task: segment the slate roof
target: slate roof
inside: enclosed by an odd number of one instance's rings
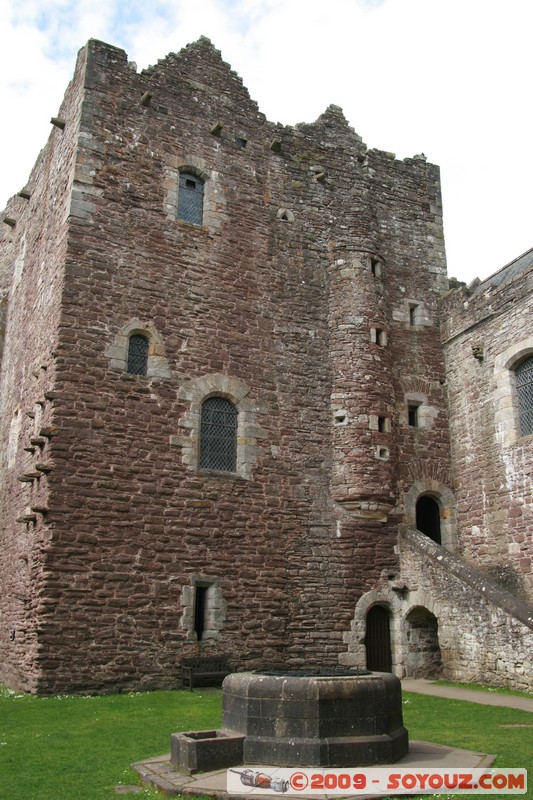
[[[474,290],[475,294],[485,291],[490,287],[499,287],[509,282],[528,270],[533,266],[533,248],[532,248],[478,284]]]

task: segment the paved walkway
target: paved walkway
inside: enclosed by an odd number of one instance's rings
[[[227,769],[203,773],[190,776],[176,771],[170,761],[170,753],[137,763],[132,764],[132,768],[138,773],[143,783],[154,786],[168,796],[182,795],[186,797],[215,798],[219,800],[245,800],[257,797],[264,799],[267,795],[259,789],[250,789],[248,794],[230,795],[227,791]],[[494,759],[494,755],[412,740],[409,744],[409,753],[394,764],[394,768],[407,768],[411,771],[421,771],[433,768],[456,770],[468,770],[474,768],[489,768]],[[253,769],[271,776],[275,776],[279,768],[271,765],[254,765]],[[332,800],[341,797],[338,789],[328,795],[313,795],[309,800]],[[390,792],[359,795],[356,800],[367,800],[388,797]],[[283,800],[302,800],[302,795],[282,794]]]
[[[440,697],[448,699],[462,700],[479,704],[513,708],[533,713],[533,698],[522,697],[513,695],[500,694],[484,691],[452,686],[440,686],[428,679],[412,679],[408,678],[402,680],[402,691],[412,692]]]

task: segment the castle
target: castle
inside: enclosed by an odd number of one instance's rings
[[[235,670],[274,666],[363,666],[409,676],[438,676],[525,689],[532,686],[533,617],[532,598],[533,335],[531,330],[533,250],[485,281],[450,289],[446,273],[439,171],[421,155],[401,160],[366,146],[334,105],[314,123],[287,127],[267,121],[210,41],[203,38],[138,74],[121,49],[93,40],[80,52],[74,76],[28,183],[9,203],[1,219],[0,294],[1,410],[0,680],[14,688],[41,693],[178,687],[182,658],[198,654],[225,654]]]

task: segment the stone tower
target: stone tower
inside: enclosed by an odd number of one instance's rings
[[[444,356],[439,333],[439,299],[447,288],[438,169],[421,156],[399,161],[391,154],[368,149],[333,105],[315,123],[286,127],[268,122],[210,41],[203,38],[138,75],[122,50],[91,40],[82,51],[48,141],[26,185],[4,212],[0,274],[2,484],[3,545],[0,557],[2,587],[1,680],[14,687],[40,692],[177,687],[184,655],[225,653],[235,669],[280,665],[364,665],[363,613],[377,603],[391,614],[392,666],[400,675],[409,670],[401,618],[394,615],[410,590],[402,575],[411,574],[401,533],[415,527],[418,498],[433,497],[442,522],[440,547],[454,548],[454,512]],[[436,642],[426,618],[416,628],[419,652]]]

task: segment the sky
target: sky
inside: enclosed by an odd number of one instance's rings
[[[75,0],[0,0],[0,208],[24,186],[39,152],[50,134],[50,116],[55,116],[74,68],[77,51],[92,37],[123,48],[140,71],[205,34],[237,72],[267,118],[288,125],[313,121],[332,103],[342,107],[347,120],[369,147],[395,153],[401,159],[423,152],[429,161],[440,166],[449,275],[469,283],[476,277],[485,278],[533,246],[532,209],[533,168],[531,118],[533,1],[521,0]]]

